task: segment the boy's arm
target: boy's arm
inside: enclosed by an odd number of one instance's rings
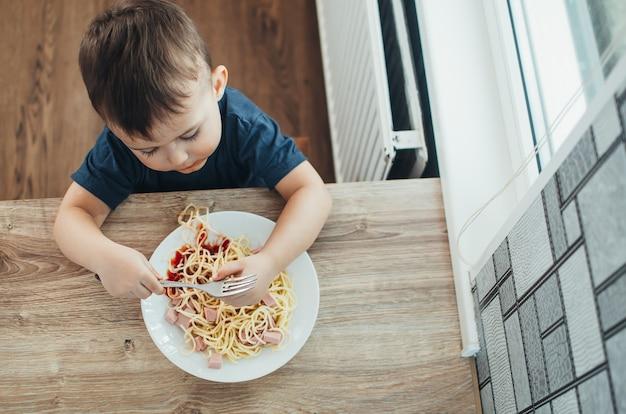
[[[326,221],[332,205],[332,199],[321,178],[309,162],[303,162],[277,184],[276,189],[287,202],[278,219],[277,224],[261,252],[271,255],[280,271],[284,269],[299,255],[311,246],[319,234]]]
[[[305,161],[293,170],[277,184],[276,189],[287,202],[272,233],[260,252],[241,261],[228,263],[221,268],[216,279],[221,279],[230,275],[243,273],[247,274],[256,273],[259,277],[259,281],[254,289],[249,293],[226,301],[236,306],[240,306],[257,303],[265,293],[276,274],[287,267],[296,257],[312,245],[322,228],[327,218],[331,208],[332,200],[322,180],[310,163]]]
[[[152,292],[162,293],[163,289],[157,279],[157,274],[142,254],[134,250],[111,241],[101,232],[100,227],[110,212],[110,208],[100,200],[77,184],[72,183],[65,195],[59,209],[54,226],[54,237],[61,251],[72,261],[94,272],[99,274],[104,286],[111,295],[118,297],[130,297],[147,298]]]

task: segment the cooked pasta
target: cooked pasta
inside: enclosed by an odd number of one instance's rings
[[[168,321],[181,327],[184,331],[185,341],[193,351],[204,352],[209,358],[209,368],[221,368],[222,355],[232,361],[258,354],[265,345],[279,346],[287,336],[287,327],[295,302],[290,279],[285,272],[280,272],[271,284],[269,290],[260,303],[250,306],[236,308],[197,289],[185,288],[167,288],[166,293],[170,300],[170,307],[166,315]],[[195,237],[176,251],[169,264],[168,279],[193,283],[208,283],[224,263],[241,259],[254,253],[245,236],[233,239],[214,231],[206,221],[208,210],[190,205],[178,217],[179,224],[193,231]]]

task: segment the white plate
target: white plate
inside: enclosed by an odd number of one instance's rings
[[[316,271],[310,258],[306,252],[296,258],[286,269],[291,279],[296,300],[296,306],[288,326],[288,334],[284,343],[276,350],[266,348],[259,354],[233,363],[225,359],[222,368],[218,370],[208,368],[208,362],[206,357],[197,352],[190,352],[184,341],[182,329],[168,323],[164,318],[169,300],[163,295],[151,295],[148,299],[140,301],[145,324],[152,339],[159,349],[170,361],[183,370],[191,374],[204,379],[219,382],[237,382],[251,380],[269,374],[287,363],[301,348],[309,337],[315,323],[319,306],[319,288]],[[234,211],[210,213],[208,221],[213,229],[233,238],[244,236],[248,238],[252,247],[261,246],[268,238],[275,225],[271,220],[249,213]],[[191,240],[191,230],[179,227],[167,236],[156,249],[150,258],[150,262],[160,274],[166,275],[169,261],[178,247]]]

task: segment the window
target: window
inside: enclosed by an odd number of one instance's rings
[[[508,0],[508,16],[499,16],[500,24],[511,24],[516,50],[516,55],[523,84],[525,107],[530,124],[531,137],[522,138],[532,140],[532,147],[538,143],[542,144],[536,161],[539,171],[546,165],[586,111],[587,107],[621,56],[626,54],[626,0]]]

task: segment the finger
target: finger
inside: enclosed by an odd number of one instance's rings
[[[148,261],[147,266],[151,273],[145,276],[141,281],[141,282],[148,290],[152,292],[160,295],[164,293],[164,289],[160,282],[163,278],[154,268]]]
[[[140,299],[147,299],[151,294],[150,290],[149,290],[144,286],[142,284],[138,284],[133,290],[133,294]]]
[[[235,295],[229,296],[222,298],[223,301],[237,308],[247,306],[253,305],[260,302],[261,298],[257,299],[256,295],[250,291],[246,291]]]
[[[164,276],[159,273],[146,258],[145,261],[145,262],[147,266],[157,279],[162,280],[164,279]]]
[[[228,280],[230,285],[235,285],[242,281],[247,281],[252,280],[257,281],[258,277],[256,273],[249,274],[245,274],[241,271],[237,276],[233,277]]]
[[[256,254],[260,252],[264,247],[264,245],[262,245],[258,247],[251,250],[253,251],[250,251],[254,254]]]
[[[222,287],[222,293],[226,294],[230,296],[235,296],[240,294],[249,293],[249,291],[255,287],[256,283],[256,277],[248,278],[242,281],[241,278],[229,279],[228,284]],[[230,282],[233,280],[241,280],[237,282]]]
[[[242,261],[235,261],[224,264],[219,270],[217,274],[212,280],[218,281],[223,279],[229,276],[241,273],[244,269],[244,265]]]
[[[226,297],[222,299],[224,301],[230,305],[236,308],[239,308],[247,305],[248,301],[246,300],[245,296],[229,296],[231,297]]]
[[[164,293],[164,288],[157,278],[156,278],[152,275],[147,275],[143,280],[142,278],[141,284],[151,292],[160,295]]]

